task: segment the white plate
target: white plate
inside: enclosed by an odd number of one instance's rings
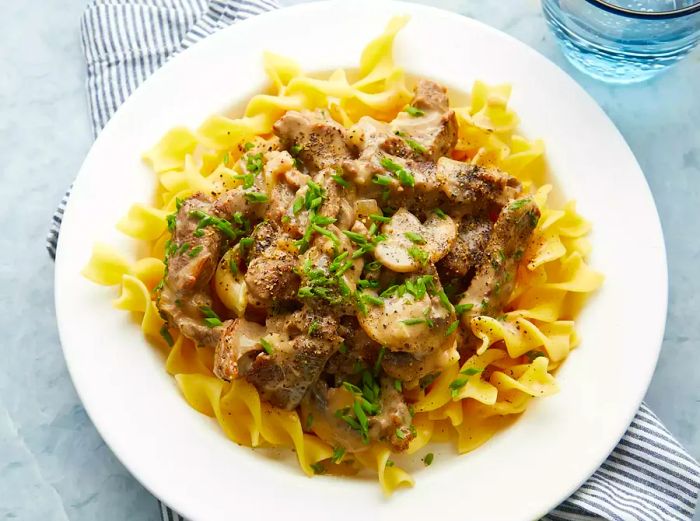
[[[464,520],[530,520],[546,513],[575,490],[598,467],[622,435],[642,399],[655,366],[663,334],[667,297],[667,278],[663,237],[654,204],[641,170],[623,138],[595,102],[561,70],[515,39],[470,19],[427,7],[400,2],[350,2],[305,4],[256,17],[219,32],[170,61],[133,94],[112,119],[93,146],[80,171],[64,218],[56,264],[56,306],[63,349],[75,386],[95,426],[122,462],[150,491],[193,520],[219,520],[252,516],[268,520],[274,512],[288,519],[313,519],[325,514],[338,519],[394,519],[403,514],[415,519],[456,513]],[[536,401],[520,420],[475,452],[459,457],[443,450],[429,469],[415,471],[416,486],[385,500],[376,481],[322,477],[308,480],[297,467],[266,458],[262,453],[232,444],[214,422],[191,409],[180,396],[173,379],[164,372],[162,358],[146,342],[127,315],[110,308],[114,290],[97,287],[80,276],[95,240],[107,241],[134,252],[134,243],[115,232],[114,225],[134,201],[149,202],[155,178],[140,161],[140,154],[173,125],[197,126],[206,116],[240,103],[266,85],[260,58],[264,49],[295,57],[309,71],[356,65],[363,46],[381,32],[390,15],[412,13],[412,20],[396,39],[396,60],[408,71],[466,90],[477,77],[491,83],[510,82],[514,85],[512,105],[521,117],[524,135],[545,139],[549,164],[565,194],[578,200],[580,211],[594,223],[592,265],[606,274],[606,282],[581,315],[578,326],[583,341],[558,373],[562,391],[554,397]]]

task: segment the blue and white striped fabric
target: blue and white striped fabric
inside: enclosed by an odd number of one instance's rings
[[[170,57],[217,30],[237,21],[277,7],[275,0],[91,0],[81,21],[82,42],[87,62],[87,86],[93,130],[96,135],[131,92]],[[642,521],[691,520],[694,513],[700,487],[700,466],[671,435],[652,412],[643,404],[620,443],[601,467],[579,490],[543,519],[547,521],[587,521],[591,520]],[[62,216],[69,192],[56,211],[47,242],[49,253],[54,256]],[[179,521],[183,518],[160,502],[160,512],[164,521]]]

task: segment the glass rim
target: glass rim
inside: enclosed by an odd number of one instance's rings
[[[656,12],[640,11],[615,5],[606,0],[586,0],[588,3],[601,8],[611,13],[632,18],[650,19],[661,19],[681,17],[695,13],[700,12],[700,2],[697,2],[692,5],[677,9]]]

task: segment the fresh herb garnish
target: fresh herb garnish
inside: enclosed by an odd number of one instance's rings
[[[413,175],[399,164],[387,157],[383,157],[380,161],[381,166],[396,175],[400,183],[405,186],[413,187],[415,184],[415,179]]]
[[[415,246],[413,246],[407,249],[410,256],[421,264],[424,265],[428,263],[429,257],[429,253],[422,249]]]
[[[410,232],[404,232],[404,236],[409,239],[409,240],[415,244],[424,244],[427,242],[426,241],[423,237],[423,236],[417,233],[408,231]]]
[[[452,322],[448,328],[445,333],[445,336],[449,336],[454,333],[457,329],[459,325],[459,320],[456,320]]]
[[[438,208],[434,210],[434,212],[440,219],[444,219],[448,216],[447,215],[442,209]]]
[[[414,117],[419,117],[424,115],[425,113],[423,110],[418,108],[411,105],[407,105],[404,110],[406,112],[411,116]]]
[[[339,174],[332,174],[331,177],[336,183],[344,187],[344,188],[348,188],[350,187],[350,183],[346,180]]]
[[[336,447],[333,449],[333,453],[331,457],[331,461],[336,464],[340,463],[345,453],[345,448],[341,447]]]
[[[203,246],[202,245],[198,245],[190,250],[188,253],[188,255],[190,258],[194,258],[195,257],[203,250]]]
[[[474,304],[470,303],[466,303],[468,304],[458,304],[454,306],[455,308],[455,312],[458,316],[461,315],[467,311],[471,310],[474,306]]]
[[[165,341],[166,343],[169,347],[173,347],[174,343],[174,341],[169,331],[167,324],[164,324],[160,329],[160,334]]]
[[[255,204],[264,203],[268,201],[269,199],[267,195],[263,193],[259,192],[246,192],[244,195],[245,199],[250,202]]]
[[[425,466],[430,466],[432,463],[434,459],[434,454],[432,453],[428,453],[422,460]]]
[[[264,338],[260,338],[259,342],[267,355],[272,355],[274,351],[273,344]]]

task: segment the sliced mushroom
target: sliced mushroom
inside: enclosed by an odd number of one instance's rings
[[[214,372],[217,377],[227,381],[245,375],[249,370],[255,358],[262,351],[260,340],[266,333],[265,326],[239,318],[230,323],[220,338],[215,350],[214,367]]]
[[[390,222],[384,225],[382,231],[388,237],[375,248],[375,258],[390,270],[403,273],[416,271],[429,261],[437,262],[449,252],[456,238],[456,226],[453,220],[447,215],[441,217],[436,214],[431,214],[429,218],[423,223],[405,208],[401,208],[395,213]]]
[[[374,340],[391,351],[412,353],[417,356],[422,357],[451,346],[454,340],[454,332],[446,336],[449,326],[455,319],[454,311],[445,308],[438,297],[427,294],[417,299],[408,293],[401,296],[396,295],[383,299],[383,305],[367,305],[367,315],[359,314],[358,319],[365,332]]]

